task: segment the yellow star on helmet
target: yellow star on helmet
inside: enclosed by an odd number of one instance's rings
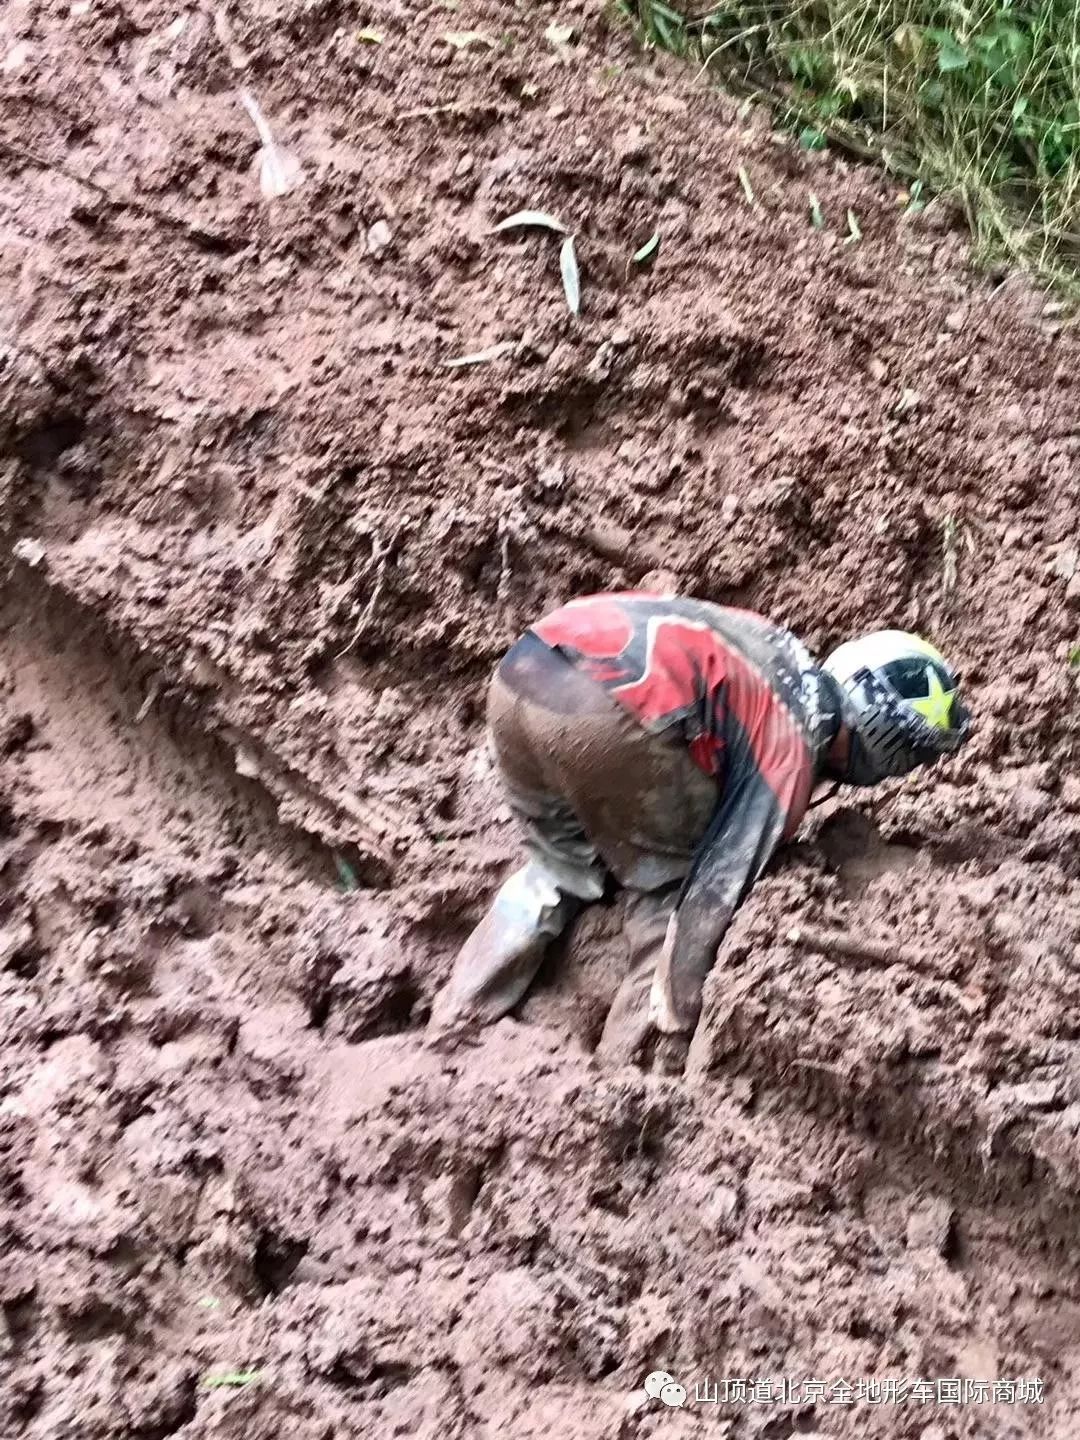
[[[951,713],[955,691],[945,689],[936,671],[931,665],[926,670],[929,692],[926,697],[911,700],[910,705],[933,727],[946,730],[951,728]]]

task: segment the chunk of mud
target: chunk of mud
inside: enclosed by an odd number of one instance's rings
[[[708,1206],[707,1215],[708,1221],[718,1234],[725,1236],[734,1233],[736,1217],[739,1209],[739,1193],[733,1186],[721,1185],[717,1189]]]
[[[345,964],[331,979],[328,991],[329,1011],[324,1028],[325,1032],[353,1043],[383,1035],[398,1033],[409,1028],[417,995],[409,966],[399,960],[365,958]]]
[[[932,1198],[925,1201],[909,1214],[907,1225],[907,1246],[909,1250],[931,1251],[945,1258],[951,1253],[955,1238],[956,1212],[951,1203],[943,1199]]]
[[[769,1178],[747,1180],[745,1187],[747,1211],[754,1218],[774,1217],[786,1214],[791,1215],[810,1208],[813,1204],[813,1192],[810,1186],[798,1182]]]
[[[613,148],[615,157],[620,164],[639,164],[648,158],[651,146],[649,138],[642,126],[634,125],[615,137]]]
[[[994,1097],[1003,1104],[1035,1110],[1047,1110],[1059,1108],[1062,1100],[1062,1087],[1058,1081],[1031,1081],[998,1087],[994,1092]]]
[[[194,1418],[196,1405],[197,1369],[192,1363],[178,1363],[165,1367],[160,1374],[140,1378],[138,1383],[129,1385],[125,1389],[123,1399],[129,1425],[137,1432],[171,1433]]]
[[[29,1256],[17,1254],[5,1256],[4,1262],[0,1267],[0,1305],[13,1306],[21,1303],[31,1298],[35,1292],[36,1281],[30,1267]]]
[[[24,712],[11,715],[0,714],[0,755],[13,755],[24,749],[33,737],[35,728],[33,718],[30,714]]]
[[[556,1336],[554,1297],[543,1288],[529,1269],[520,1267],[492,1275],[467,1308],[455,1339],[455,1356],[458,1364],[465,1368],[476,1367],[480,1356],[488,1363],[502,1364],[511,1363],[519,1370],[533,1374],[542,1369]]]
[[[481,1175],[478,1167],[468,1167],[441,1175],[424,1187],[422,1194],[425,1207],[437,1233],[450,1238],[458,1237],[469,1220],[481,1184]]]

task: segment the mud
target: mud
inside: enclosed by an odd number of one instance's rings
[[[229,11],[21,0],[3,14],[0,421],[0,1433],[29,1437],[636,1436],[1070,1437],[1080,1412],[1080,1271],[1074,1258],[1080,1121],[1077,695],[1080,350],[1055,306],[1010,278],[972,273],[957,217],[938,201],[912,215],[889,180],[830,155],[807,154],[631,40],[598,6],[268,4]],[[769,611],[818,647],[878,622],[925,627],[959,661],[979,725],[960,760],[887,791],[824,806],[739,913],[682,1080],[602,1065],[593,1052],[625,965],[618,904],[591,908],[519,1013],[449,1059],[420,1043],[433,995],[516,846],[483,749],[482,700],[491,664],[528,619],[577,591],[633,583],[660,567],[698,595]],[[628,1404],[653,1368],[684,1380],[1042,1377],[1045,1403]],[[491,236],[493,222],[519,207],[551,209],[576,231],[583,316],[568,315],[549,236]],[[267,204],[241,82],[306,172],[295,193]],[[454,370],[444,361],[506,341],[514,348],[488,364]],[[651,271],[626,262],[655,229],[662,247]],[[498,42],[456,49],[440,37],[470,29]],[[552,20],[576,27],[567,47],[543,37]]]

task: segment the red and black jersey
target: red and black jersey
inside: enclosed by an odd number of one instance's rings
[[[696,764],[719,783],[718,808],[683,886],[668,947],[669,971],[666,1002],[676,1020],[666,1028],[687,1028],[696,1021],[702,983],[733,912],[782,839],[792,835],[806,812],[821,750],[835,726],[819,670],[795,635],[749,612],[683,598],[628,592],[592,596],[570,602],[530,627],[535,635],[602,687],[651,732],[681,738]]]

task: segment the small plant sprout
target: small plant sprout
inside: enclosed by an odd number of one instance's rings
[[[921,179],[916,179],[909,188],[905,214],[909,215],[921,212],[925,207],[925,203],[922,198],[924,186]]]

